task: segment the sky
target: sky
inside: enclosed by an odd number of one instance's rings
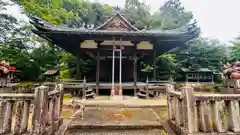
[[[239,35],[240,35],[240,15],[239,17],[240,10],[239,6],[240,4],[240,0],[181,0],[182,4],[184,7],[186,11],[190,11],[193,13],[194,17],[198,22],[199,27],[200,25],[202,37],[216,39],[220,40],[222,42],[227,44]],[[143,1],[148,5],[149,5],[151,9],[151,13],[159,9],[167,0],[141,0]],[[118,6],[123,7],[124,5],[125,0],[90,0],[92,1],[96,1],[114,6]],[[8,8],[7,12],[12,14],[20,18],[25,18],[24,16],[20,15],[20,11],[18,7],[15,6],[13,7]]]

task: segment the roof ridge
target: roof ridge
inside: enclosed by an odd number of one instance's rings
[[[117,16],[119,16],[126,24],[130,26],[130,28],[136,31],[140,31],[140,30],[131,24],[120,12],[118,12],[116,13],[101,25],[95,29],[98,30],[99,30],[105,26],[110,22]]]

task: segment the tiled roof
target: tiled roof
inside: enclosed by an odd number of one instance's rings
[[[194,36],[194,37],[199,35],[199,29],[200,28],[196,27],[195,23],[191,24],[188,25],[181,28],[174,29],[170,30],[143,30],[129,31],[113,30],[105,30],[99,29],[102,27],[100,27],[96,29],[75,28],[71,28],[63,26],[58,26],[50,24],[39,19],[34,17],[30,23],[34,25],[37,29],[38,30],[33,30],[34,32],[51,33],[58,33],[77,34],[90,34],[101,35],[105,34],[110,35],[118,34],[125,35],[147,36],[185,36]]]
[[[182,68],[180,69],[184,72],[213,72],[213,71],[207,68],[202,68],[195,70],[194,70],[187,68]]]
[[[43,74],[46,75],[54,75],[58,73],[60,71],[57,69],[51,69],[53,70],[48,70]]]

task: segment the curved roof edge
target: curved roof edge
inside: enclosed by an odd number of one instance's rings
[[[112,30],[91,29],[79,28],[72,28],[61,26],[59,26],[53,25],[41,20],[41,19],[34,17],[33,16],[30,22],[37,30],[37,31],[42,32],[67,33],[73,33],[86,34],[90,33],[91,34],[95,33],[98,34],[108,34],[106,33],[113,34],[117,34],[121,33],[126,34],[126,33],[130,34],[143,35],[152,35],[156,36],[173,35],[171,36],[178,35],[189,35],[194,36],[191,34],[193,34],[197,37],[200,33],[200,29],[196,26],[196,22],[193,23],[180,28],[168,30],[148,30],[150,31],[144,30],[130,31]]]

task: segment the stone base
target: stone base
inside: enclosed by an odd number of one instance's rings
[[[110,100],[123,100],[123,96],[115,95],[113,96],[112,97],[111,95]]]
[[[133,97],[131,98],[133,99],[140,99],[136,96],[135,96]]]

